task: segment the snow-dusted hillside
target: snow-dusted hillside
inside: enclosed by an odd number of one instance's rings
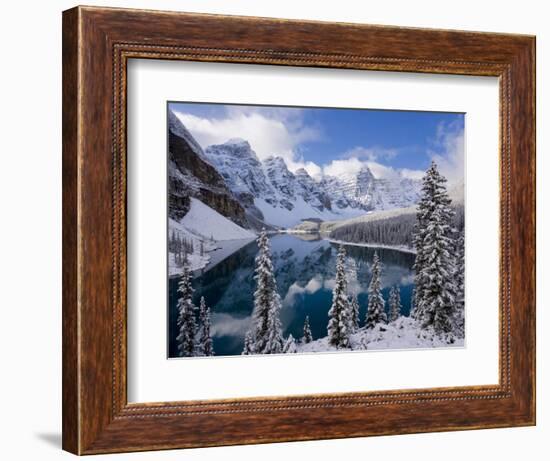
[[[190,198],[190,207],[184,218],[178,221],[169,218],[169,237],[174,236],[186,242],[191,251],[186,248],[185,255],[192,270],[200,270],[219,262],[249,242],[256,238],[256,234],[237,225],[200,201],[194,198]],[[176,257],[173,252],[169,252],[169,275],[180,274],[182,265],[176,263]]]
[[[347,219],[341,220],[327,221],[320,224],[320,231],[323,233],[329,233],[337,228],[352,224],[377,221],[404,215],[416,215],[416,206],[412,206],[405,208],[397,208],[388,210],[376,211]]]
[[[216,241],[244,239],[252,239],[256,237],[254,233],[237,225],[220,214],[197,199],[191,198],[191,203],[190,210],[180,222],[181,225],[196,235],[200,235],[206,239],[212,239]]]
[[[266,223],[282,227],[294,226],[303,219],[316,218],[327,220],[338,220],[361,215],[373,210],[383,210],[404,207],[415,204],[418,198],[420,182],[403,176],[397,171],[390,177],[376,177],[366,165],[359,172],[342,174],[338,176],[325,176],[318,181],[312,178],[304,168],[291,172],[283,157],[273,156],[261,161],[246,140],[232,139],[222,144],[208,146],[205,150],[206,157],[222,176],[230,189],[246,208],[261,213],[261,218]]]
[[[464,347],[464,339],[451,337],[446,338],[436,334],[430,329],[422,329],[418,323],[413,318],[402,316],[396,320],[388,324],[377,324],[373,329],[361,328],[355,333],[350,336],[351,350],[386,350],[417,349],[426,349],[448,347]],[[329,336],[317,339],[307,344],[297,343],[297,352],[302,353],[338,351],[342,349],[337,349],[329,344],[328,337]]]

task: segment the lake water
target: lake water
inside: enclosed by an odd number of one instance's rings
[[[334,282],[337,245],[329,242],[316,235],[298,235],[278,234],[270,238],[276,278],[279,292],[283,301],[281,316],[284,335],[292,334],[296,339],[301,338],[304,319],[308,314],[314,340],[327,335],[328,311],[331,305]],[[254,240],[203,274],[197,273],[193,281],[195,304],[199,302],[203,295],[212,312],[212,332],[215,355],[238,355],[242,352],[245,335],[250,326],[255,286],[254,276],[254,259],[258,250]],[[367,289],[370,282],[373,254],[377,251],[382,264],[382,274],[381,279],[386,306],[390,287],[396,285],[400,288],[404,315],[409,315],[411,294],[414,285],[413,254],[391,249],[350,246],[346,247],[347,255],[346,269],[349,292],[357,294],[360,306],[360,318],[363,325],[368,300]],[[169,357],[177,357],[176,331],[178,278],[170,278],[169,283]]]

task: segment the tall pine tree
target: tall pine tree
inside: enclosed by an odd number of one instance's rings
[[[415,317],[423,327],[433,327],[437,333],[449,333],[453,328],[457,288],[455,278],[455,263],[452,220],[454,215],[446,187],[446,180],[439,172],[436,164],[433,162],[423,178],[422,195],[418,205],[414,241],[416,249],[415,270]]]
[[[347,283],[345,271],[345,261],[346,253],[344,248],[341,244],[338,251],[336,266],[336,272],[335,285],[333,291],[332,305],[328,313],[329,317],[329,321],[327,327],[329,340],[329,344],[338,348],[350,348],[351,322],[350,305],[347,294]]]
[[[210,356],[214,355],[213,346],[213,342],[210,333],[211,322],[210,319],[210,308],[206,304],[204,297],[201,297],[200,301],[199,314],[199,334],[198,341],[197,345],[198,353],[203,356]]]
[[[392,322],[398,319],[401,315],[401,310],[402,308],[399,287],[396,286],[391,288],[389,298],[389,309],[390,307],[389,316],[389,322]]]
[[[193,293],[191,272],[187,261],[183,261],[181,277],[178,287],[179,296],[177,306],[178,315],[177,320],[177,326],[179,333],[177,337],[178,350],[180,357],[190,357],[195,355],[195,337],[196,331],[195,310],[196,308],[192,300]]]
[[[281,301],[277,291],[268,236],[266,230],[263,228],[257,240],[259,250],[255,260],[255,273],[254,278],[256,282],[256,290],[254,293],[254,307],[252,315],[252,319],[253,323],[248,337],[249,341],[249,348],[253,353],[262,354],[266,354],[281,353],[283,346],[283,340],[279,316],[279,312],[281,307]]]
[[[282,330],[280,318],[280,311],[282,306],[281,299],[278,293],[274,292],[268,313],[267,332],[265,339],[265,344],[261,353],[266,354],[277,354],[282,353],[285,342],[282,335]]]
[[[303,337],[302,342],[305,344],[310,343],[313,339],[311,330],[309,322],[309,316],[306,316],[305,319],[303,329]]]
[[[242,355],[249,355],[254,354],[253,343],[252,335],[251,331],[248,331],[245,336],[244,341],[244,345],[242,353]]]
[[[368,305],[365,324],[366,328],[374,328],[377,323],[387,323],[387,317],[385,311],[385,301],[381,292],[381,283],[380,278],[381,272],[379,258],[376,251],[373,258],[372,273],[372,278],[368,290],[369,297],[368,298]]]

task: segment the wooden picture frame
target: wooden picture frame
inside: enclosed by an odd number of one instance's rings
[[[256,18],[87,7],[76,7],[63,13],[63,449],[76,454],[86,454],[349,437],[533,425],[535,421],[535,37],[529,36]],[[140,404],[128,404],[126,394],[126,65],[130,58],[226,62],[465,75],[497,76],[500,83],[500,316],[499,385],[319,395]]]

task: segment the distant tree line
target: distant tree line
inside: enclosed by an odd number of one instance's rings
[[[330,234],[330,238],[341,241],[353,243],[375,243],[384,245],[403,246],[411,248],[414,246],[414,239],[415,225],[417,221],[416,214],[410,213],[378,220],[361,222],[345,225],[334,230]],[[464,230],[464,206],[452,206],[454,213],[452,226],[460,232]]]
[[[201,239],[198,244],[198,248],[195,248],[195,243],[192,238],[186,238],[185,236],[181,236],[179,232],[172,230],[168,243],[168,251],[174,255],[175,264],[179,267],[183,267],[184,262],[187,258],[187,256],[196,252],[201,256],[203,256],[205,251],[204,248],[204,243]],[[213,241],[212,237],[209,241]]]

